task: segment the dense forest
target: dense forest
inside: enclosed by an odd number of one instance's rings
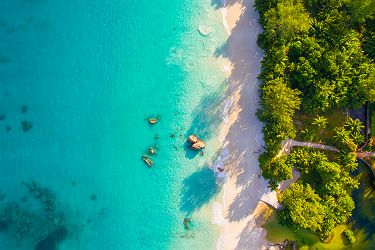
[[[280,181],[292,178],[292,169],[296,168],[301,174],[301,178],[288,189],[279,195],[279,199],[283,206],[280,215],[284,223],[294,227],[308,229],[320,236],[322,240],[329,238],[335,226],[346,222],[354,208],[354,203],[350,195],[352,189],[357,187],[358,183],[348,174],[357,167],[356,156],[357,147],[364,139],[361,133],[362,123],[347,116],[344,121],[327,131],[327,124],[331,123],[328,117],[330,113],[362,107],[366,101],[375,102],[375,0],[256,0],[256,8],[260,15],[260,22],[264,31],[258,36],[258,44],[265,52],[259,77],[262,82],[260,89],[261,107],[258,111],[258,118],[264,122],[264,138],[267,150],[259,158],[263,176],[269,180],[271,187],[275,189]],[[309,138],[329,137],[340,152],[335,154],[309,149],[293,150],[291,154],[278,156],[282,141],[288,138],[295,138],[297,134],[308,133],[299,129],[296,116],[311,117],[311,123],[316,135]]]

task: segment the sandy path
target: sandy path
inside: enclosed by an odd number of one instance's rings
[[[262,126],[256,116],[256,111],[259,104],[258,88],[259,84],[257,77],[260,70],[260,61],[263,54],[256,44],[257,38],[260,31],[260,27],[257,21],[257,14],[253,8],[254,0],[227,0],[225,8],[227,25],[230,35],[226,46],[222,51],[222,56],[228,59],[232,65],[232,71],[229,80],[229,89],[226,97],[230,99],[231,106],[229,111],[228,120],[222,131],[224,136],[224,150],[229,154],[224,163],[226,170],[230,177],[226,184],[222,205],[224,221],[218,249],[262,249],[267,243],[265,239],[265,230],[260,227],[262,219],[262,211],[268,207],[259,200],[264,194],[269,192],[267,183],[260,175],[260,170],[257,159],[263,143],[262,134]]]

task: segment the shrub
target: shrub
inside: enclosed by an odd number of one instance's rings
[[[344,236],[349,243],[352,244],[356,241],[353,231],[349,229],[345,229],[343,233]]]

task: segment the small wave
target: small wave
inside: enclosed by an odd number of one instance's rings
[[[218,202],[214,202],[212,205],[213,216],[212,217],[212,224],[220,225],[221,226],[227,223],[227,222],[223,216],[222,211],[222,204],[221,204]]]
[[[223,245],[224,237],[222,236],[220,236],[217,241],[216,244],[216,250],[220,250],[223,249]]]
[[[228,35],[232,34],[231,33],[226,17],[227,17],[227,8],[225,7],[221,9],[222,17],[223,17],[222,22],[225,28]]]
[[[209,36],[213,31],[213,28],[208,26],[203,25],[199,25],[198,30],[198,31],[200,34],[201,35],[205,37]]]

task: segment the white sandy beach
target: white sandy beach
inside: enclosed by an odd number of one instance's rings
[[[230,61],[232,70],[229,79],[229,89],[226,95],[231,104],[226,122],[222,130],[222,137],[224,138],[223,151],[229,153],[224,162],[225,168],[229,178],[224,187],[224,194],[220,201],[224,220],[222,224],[221,236],[217,245],[217,249],[264,249],[267,245],[265,230],[261,228],[262,212],[268,206],[259,200],[264,194],[269,192],[267,183],[260,175],[260,170],[257,157],[262,150],[263,143],[261,122],[256,118],[256,111],[259,105],[258,83],[257,76],[260,71],[260,63],[263,53],[256,43],[260,30],[257,13],[253,8],[254,0],[227,0],[222,11],[224,15],[229,36],[227,46],[223,55]]]

